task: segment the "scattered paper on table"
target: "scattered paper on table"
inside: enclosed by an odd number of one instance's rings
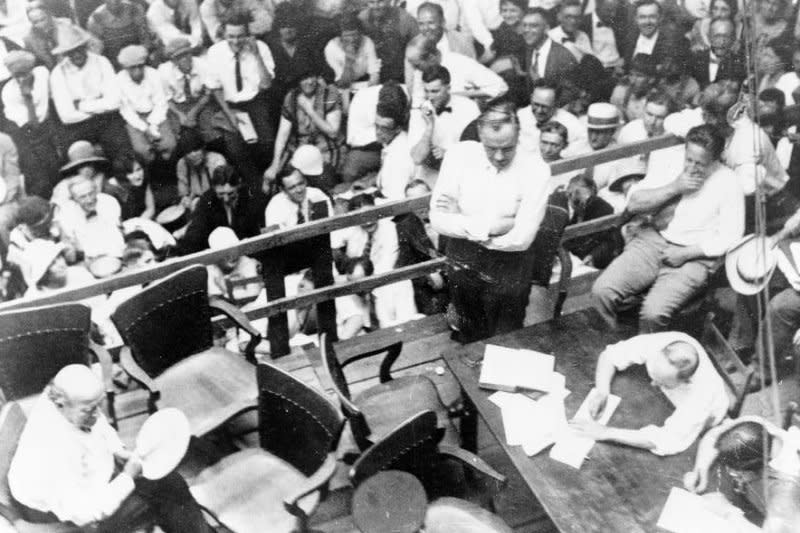
[[[715,513],[704,498],[677,487],[673,487],[659,518],[657,526],[673,533],[695,533],[722,532],[730,530],[728,522],[725,518]]]
[[[558,440],[550,451],[550,457],[558,461],[566,464],[574,468],[579,469],[588,454],[596,442],[592,439],[587,437],[568,434]],[[609,395],[604,410],[596,421],[603,425],[607,424],[620,402],[620,397],[613,395]],[[595,389],[592,389],[574,416],[572,420],[591,420],[588,402],[591,397],[596,393]]]
[[[553,356],[531,350],[515,349],[494,345],[486,345],[479,381],[480,387],[510,392],[527,391],[540,391],[549,392],[554,385],[553,369],[555,360]]]

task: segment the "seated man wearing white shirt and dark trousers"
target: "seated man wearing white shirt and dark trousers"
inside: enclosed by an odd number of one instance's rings
[[[661,456],[677,454],[689,448],[704,430],[720,423],[726,416],[730,401],[724,383],[701,345],[689,335],[679,332],[662,332],[638,336],[609,346],[599,356],[595,374],[595,390],[591,393],[589,407],[590,415],[596,418],[603,412],[615,374],[634,365],[644,365],[653,384],[660,389],[676,409],[659,427],[653,424],[637,429],[627,429],[604,426],[594,421],[573,422],[573,427],[592,439],[613,442],[644,449]]]
[[[744,196],[733,172],[720,161],[724,147],[724,139],[712,126],[702,125],[691,129],[686,136],[683,172],[676,176],[671,172],[649,172],[645,179],[633,186],[629,192],[627,210],[632,214],[652,214],[653,225],[644,228],[626,246],[622,254],[605,269],[592,288],[594,303],[604,320],[614,329],[617,325],[617,314],[631,298],[644,296],[639,319],[639,330],[644,333],[664,330],[668,327],[674,314],[706,287],[709,278],[720,264],[718,260],[741,236],[744,229]]]
[[[478,134],[481,142],[465,141],[453,146],[446,153],[431,200],[430,220],[435,231],[448,237],[446,250],[452,307],[449,311],[449,319],[456,341],[469,342],[522,327],[531,288],[533,264],[530,248],[546,210],[551,171],[538,155],[518,150],[519,125],[514,104],[505,102],[488,108],[478,119]]]
[[[156,524],[165,531],[176,533],[201,533],[214,531],[205,521],[201,510],[181,476],[174,472],[159,480],[143,479],[141,460],[126,448],[100,411],[105,395],[102,383],[88,366],[75,364],[62,368],[46,388],[31,411],[9,469],[8,482],[13,497],[24,508],[27,521],[38,523],[67,522],[89,531],[100,533],[122,533],[138,531],[149,517],[154,517]]]
[[[274,72],[274,61],[270,51],[266,44],[249,35],[248,25],[250,21],[247,16],[235,16],[222,23],[224,39],[208,48],[207,64],[213,79],[209,85],[228,119],[236,126],[239,122],[235,112],[241,112],[247,115],[257,138],[252,143],[256,149],[250,151],[261,171],[269,164],[268,159],[272,153],[275,134],[273,120],[269,117],[267,91],[272,84]],[[252,191],[261,190],[260,179],[258,183],[247,183]]]

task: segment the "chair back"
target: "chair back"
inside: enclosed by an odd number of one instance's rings
[[[86,364],[90,362],[88,334],[91,326],[90,309],[84,305],[71,303],[4,312],[0,314],[0,396],[4,395],[6,400],[16,399],[40,393],[61,368],[70,364]]]
[[[545,287],[549,285],[555,260],[559,251],[561,239],[569,219],[569,215],[566,205],[566,196],[562,193],[557,192],[551,195],[544,217],[541,222],[535,238],[528,252],[533,254],[531,278],[534,284]]]
[[[144,289],[118,306],[110,316],[122,338],[129,347],[136,363],[151,377],[156,377],[169,367],[191,355],[209,348],[213,345],[213,333],[210,308],[208,302],[207,271],[203,265],[194,265],[174,273]]]
[[[19,440],[26,423],[26,418],[20,406],[15,402],[8,402],[0,410],[0,505],[12,515],[17,514],[15,510],[15,502],[11,494],[8,479],[8,475],[12,460],[16,452]]]
[[[324,462],[329,452],[334,451],[338,443],[344,423],[344,419],[334,405],[323,395],[281,369],[266,363],[259,363],[257,369],[257,375],[259,390],[259,428],[261,447],[290,463],[307,477],[313,474]]]
[[[352,485],[357,486],[364,480],[380,471],[389,469],[409,472],[424,481],[435,464],[438,451],[438,444],[444,434],[437,426],[437,416],[432,410],[425,410],[408,419],[364,452],[352,466],[349,475]]]
[[[741,360],[714,324],[714,313],[708,313],[705,318],[701,339],[701,343],[715,368],[727,385],[733,400],[727,414],[732,418],[738,418],[751,381],[754,374]]]

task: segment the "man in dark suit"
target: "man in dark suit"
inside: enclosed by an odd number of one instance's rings
[[[712,22],[709,29],[709,38],[711,46],[709,50],[693,52],[691,60],[691,75],[698,83],[702,89],[714,82],[725,80],[731,80],[741,83],[746,77],[746,68],[744,58],[738,49],[735,37],[735,27],[732,21],[727,19],[717,19]]]
[[[628,45],[624,55],[626,65],[630,64],[631,59],[638,53],[649,55],[659,74],[662,69],[663,64],[670,58],[674,59],[677,64],[686,64],[685,59],[689,58],[689,47],[688,42],[684,36],[676,32],[662,22],[662,8],[656,0],[638,0],[635,5],[635,21],[636,29]]]
[[[607,69],[622,66],[623,62],[621,54],[628,47],[627,43],[630,38],[631,29],[628,8],[621,0],[596,0],[596,8],[594,12],[583,14],[578,28],[587,34],[591,43],[595,55]]]
[[[531,82],[541,78],[560,80],[571,70],[577,66],[577,62],[574,56],[562,45],[551,40],[548,35],[549,25],[546,10],[539,8],[532,8],[527,11],[522,20],[522,34],[526,44],[525,63],[521,66],[527,74]]]

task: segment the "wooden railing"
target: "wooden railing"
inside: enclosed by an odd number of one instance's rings
[[[143,269],[116,275],[85,286],[56,291],[32,298],[24,298],[0,304],[0,312],[16,309],[59,303],[79,301],[95,296],[107,294],[122,288],[150,283],[190,265],[201,264],[210,265],[234,254],[267,257],[270,249],[328,234],[333,231],[411,212],[428,205],[430,197],[426,196],[412,199],[395,201],[361,210],[310,222],[293,228],[277,231],[246,239],[226,249],[200,252],[168,260]],[[247,316],[252,319],[272,316],[293,309],[327,301],[340,296],[357,293],[399,281],[417,278],[439,270],[445,265],[446,258],[438,257],[424,262],[352,282],[322,287],[296,296],[274,299],[261,308],[248,311]],[[579,170],[599,164],[673,146],[683,141],[672,134],[659,137],[595,152],[552,163],[550,167],[554,175]],[[562,242],[605,230],[619,225],[622,219],[620,215],[613,215],[584,223],[568,226],[563,235]]]

